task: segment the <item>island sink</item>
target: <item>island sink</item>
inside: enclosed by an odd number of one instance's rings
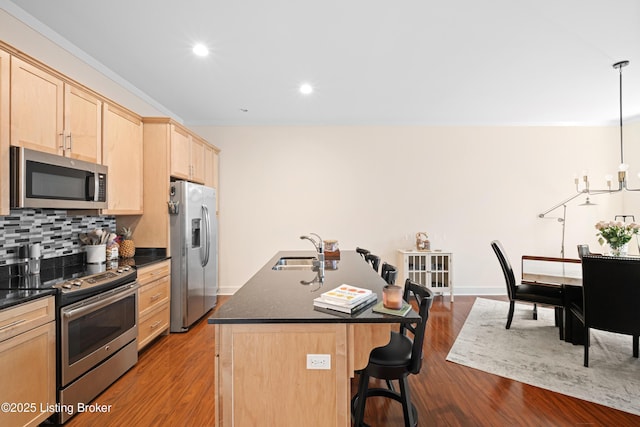
[[[281,257],[271,269],[280,271],[285,270],[312,270],[314,267],[314,263],[317,262],[317,258],[313,257]]]

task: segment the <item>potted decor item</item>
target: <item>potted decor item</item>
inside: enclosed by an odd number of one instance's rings
[[[598,241],[602,245],[606,242],[609,246],[611,250],[611,255],[616,256],[626,256],[628,253],[628,244],[633,235],[637,235],[640,230],[640,225],[634,222],[630,223],[625,223],[618,221],[600,221],[594,226],[599,232],[595,235],[599,237]]]
[[[419,251],[430,251],[430,241],[428,240],[428,236],[426,232],[419,232],[417,233],[416,234],[416,250]]]
[[[119,244],[119,251],[120,257],[125,258],[132,258],[135,254],[135,244],[132,238],[132,232],[131,228],[127,227],[122,227],[121,236],[122,239]]]
[[[86,254],[86,262],[89,264],[103,264],[106,260],[106,243],[109,233],[107,230],[99,229],[95,229],[85,233],[79,233],[79,240],[84,246]]]

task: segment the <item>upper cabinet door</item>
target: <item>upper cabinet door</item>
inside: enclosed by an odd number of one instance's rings
[[[64,131],[65,156],[95,163],[102,163],[102,158],[101,152],[102,144],[102,101],[97,97],[75,86],[69,84],[65,84],[65,118]]]
[[[190,151],[191,139],[188,133],[179,127],[172,124],[170,126],[170,144],[171,148],[170,153],[170,171],[172,176],[188,180],[190,179],[191,175]]]
[[[9,113],[10,97],[9,90],[10,62],[10,56],[7,52],[0,50],[0,216],[9,214],[10,205],[9,202],[9,188],[10,184],[9,171]]]
[[[11,145],[19,146],[55,154],[63,154],[63,115],[64,86],[63,81],[17,58],[11,57],[11,97],[10,101]]]
[[[215,188],[216,186],[216,182],[215,175],[217,167],[216,164],[216,154],[214,149],[210,144],[205,144],[204,149],[204,185]]]
[[[143,129],[141,119],[124,110],[109,104],[105,102],[104,106],[103,143],[103,162],[108,168],[108,178],[107,189],[108,209],[101,211],[105,214],[116,215],[134,215],[143,213]]]
[[[191,180],[198,183],[204,183],[205,179],[205,142],[193,136],[191,138],[190,156],[191,158]]]

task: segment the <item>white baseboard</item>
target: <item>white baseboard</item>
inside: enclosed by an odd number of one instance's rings
[[[232,286],[220,286],[217,293],[219,295],[233,295],[241,286],[234,287]]]

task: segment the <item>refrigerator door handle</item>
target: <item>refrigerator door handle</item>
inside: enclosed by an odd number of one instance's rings
[[[204,258],[201,254],[201,263],[203,267],[207,265],[209,261],[210,252],[211,236],[211,228],[209,212],[208,207],[202,204],[202,209],[204,225],[205,240],[204,245]]]

